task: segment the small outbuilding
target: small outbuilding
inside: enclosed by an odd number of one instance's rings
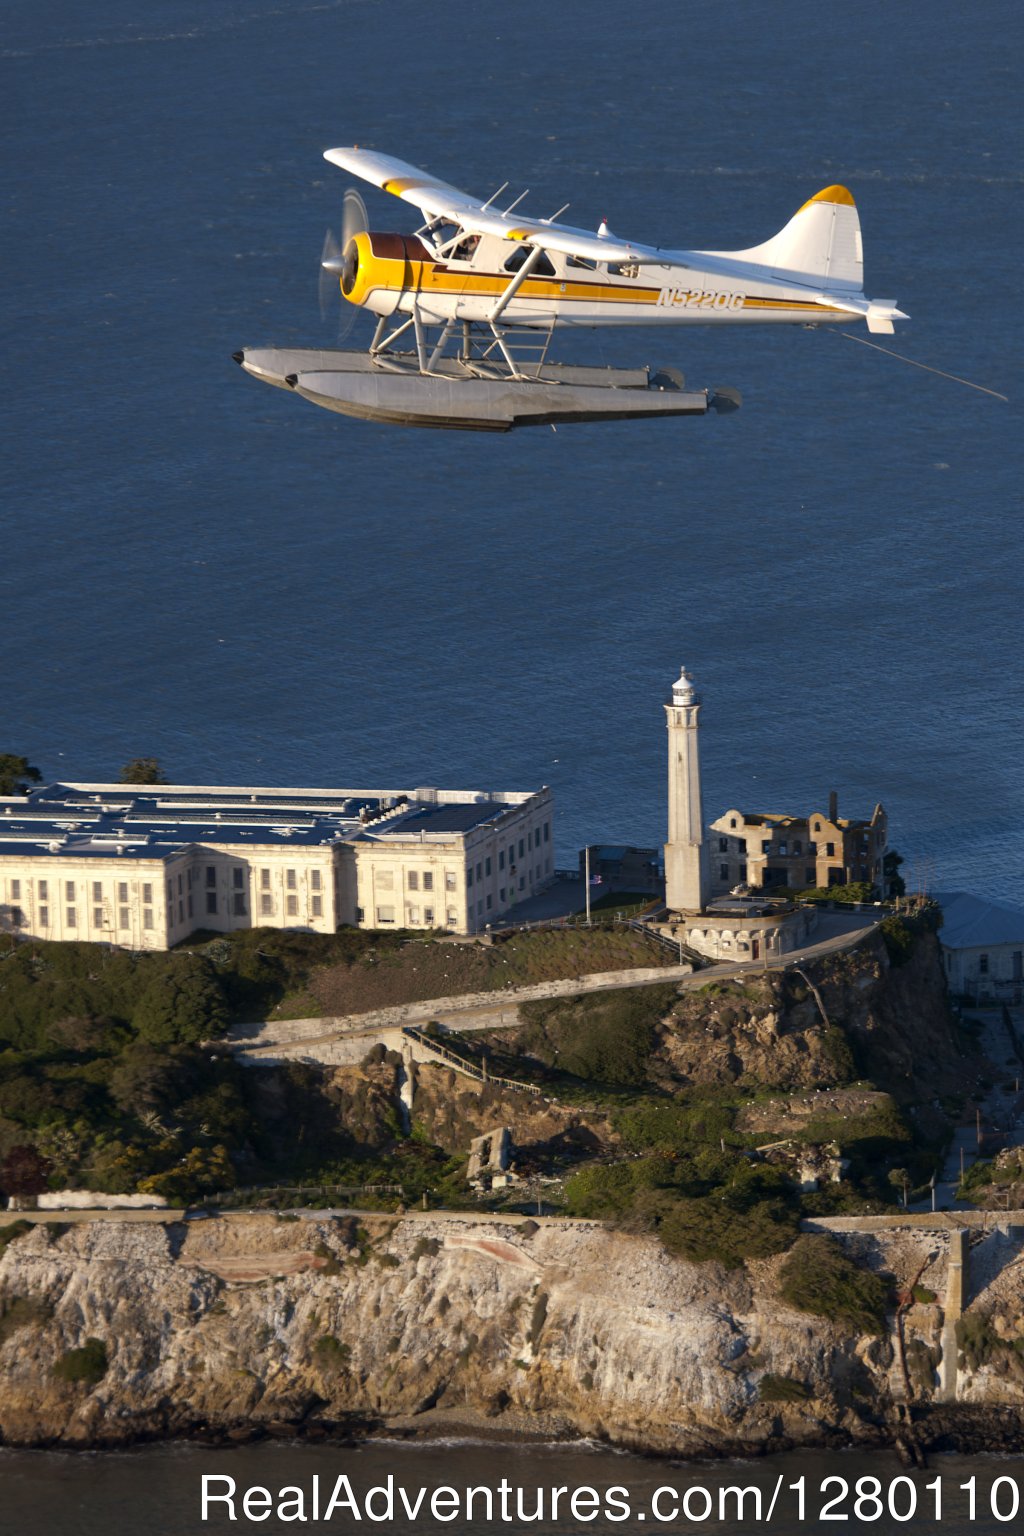
[[[1024,909],[1009,902],[980,897],[968,892],[949,892],[935,894],[943,913],[943,925],[939,933],[948,985],[951,992],[978,1002],[999,1002],[1019,1005],[1024,999]]]

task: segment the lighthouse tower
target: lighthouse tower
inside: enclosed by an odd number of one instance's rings
[[[664,847],[667,907],[674,912],[702,912],[709,896],[708,854],[705,842],[700,777],[698,725],[701,701],[684,666],[673,687],[671,700],[666,706],[668,737],[668,839]]]

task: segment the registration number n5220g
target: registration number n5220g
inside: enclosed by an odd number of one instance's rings
[[[659,306],[712,311],[736,311],[742,309],[745,295],[737,293],[696,290],[676,288],[666,288],[661,290],[658,302]]]

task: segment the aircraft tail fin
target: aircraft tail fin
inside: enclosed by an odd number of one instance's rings
[[[860,222],[853,196],[844,186],[832,185],[820,191],[800,208],[779,233],[759,246],[728,254],[734,259],[769,268],[773,277],[817,285],[830,291],[839,290],[863,292],[863,254]]]

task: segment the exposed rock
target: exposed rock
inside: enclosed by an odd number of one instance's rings
[[[606,1437],[623,1445],[690,1454],[762,1451],[778,1444],[872,1442],[892,1434],[895,1371],[891,1341],[852,1334],[784,1305],[774,1289],[779,1260],[758,1261],[734,1272],[673,1260],[656,1242],[585,1222],[518,1223],[439,1216],[392,1220],[365,1216],[365,1232],[346,1221],[229,1218],[175,1227],[115,1220],[73,1225],[56,1237],[38,1227],[10,1244],[0,1265],[0,1296],[35,1301],[0,1347],[0,1433],[6,1443],[85,1445],[185,1434],[241,1439],[258,1429],[274,1435],[333,1432],[356,1419],[415,1426],[436,1412],[468,1421],[499,1416],[512,1434],[526,1428]],[[905,1285],[936,1235],[858,1235],[849,1242],[874,1268],[892,1268]],[[53,1370],[62,1356],[94,1337],[105,1345],[109,1367],[96,1383],[64,1381]],[[1007,1375],[991,1393],[981,1372],[964,1390],[976,1408],[996,1398],[1020,1432],[1024,1384]],[[936,1435],[972,1444],[952,1404],[934,1410],[922,1355],[919,1410],[936,1415]],[[921,1304],[908,1313],[908,1336],[933,1349],[938,1339],[938,1308]],[[758,1383],[767,1375],[797,1379],[808,1395],[796,1402],[761,1402]],[[996,1275],[986,1291],[986,1305],[1006,1317]],[[940,1254],[926,1279],[941,1294],[944,1277]],[[986,1444],[999,1436],[1001,1420],[983,1430]]]

